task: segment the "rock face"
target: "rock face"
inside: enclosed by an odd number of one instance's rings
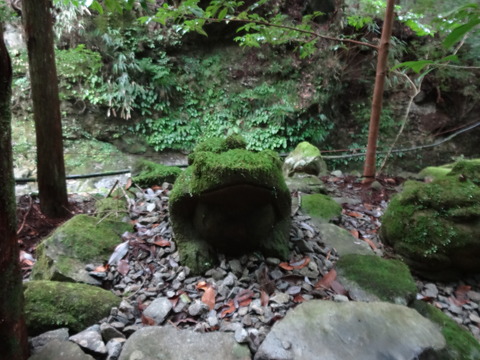
[[[340,281],[345,287],[353,299],[359,301],[372,301],[375,297],[379,300],[391,302],[398,304],[407,305],[414,299],[417,292],[417,288],[408,268],[405,264],[397,260],[387,260],[374,255],[366,255],[350,254],[341,256],[336,266]]]
[[[154,326],[141,329],[137,331],[129,338],[125,344],[119,360],[150,359],[179,360],[187,359],[192,360],[247,360],[251,359],[250,351],[246,345],[240,345],[235,340],[233,334],[217,332],[209,333],[200,333],[189,330],[178,330],[172,327],[158,327]]]
[[[407,182],[403,191],[392,199],[383,218],[381,230],[381,237],[388,244],[394,247],[395,251],[403,256],[408,265],[414,270],[424,277],[436,280],[451,280],[466,272],[480,273],[480,204],[480,160],[472,160],[456,162],[451,171],[444,175],[439,173],[431,183]]]
[[[318,148],[307,142],[301,142],[287,157],[284,162],[283,171],[285,176],[292,177],[296,173],[303,173],[317,176],[327,173],[327,168],[324,160],[322,159],[320,151]]]
[[[81,360],[95,360],[92,356],[85,354],[78,345],[68,341],[53,340],[43,347],[40,351],[29,358],[29,360],[51,360],[58,359]]]
[[[25,297],[25,316],[28,329],[31,336],[62,327],[67,327],[73,332],[78,332],[93,324],[109,314],[112,307],[117,307],[121,300],[109,291],[91,285],[49,281],[31,281],[26,284]]]
[[[265,255],[285,259],[289,255],[288,242],[290,227],[290,216],[291,200],[289,191],[282,176],[280,159],[277,154],[271,151],[253,152],[246,150],[244,139],[235,136],[224,139],[211,139],[198,145],[190,158],[191,166],[179,176],[170,197],[170,209],[171,221],[182,262],[196,274],[208,269],[216,257],[215,252],[236,255],[257,250]]]
[[[55,230],[53,234],[43,241],[37,249],[37,260],[32,272],[32,280],[50,280],[80,282],[95,285],[102,283],[89,275],[85,268],[86,264],[93,263],[101,265],[108,259],[115,248],[121,241],[120,237],[123,232],[131,229],[131,225],[125,223],[105,220],[100,222],[98,218],[78,214]]]
[[[428,353],[431,359],[440,359],[435,355],[442,352],[445,347],[445,340],[435,324],[419,315],[416,311],[400,305],[378,302],[367,303],[357,302],[345,302],[339,303],[314,300],[300,305],[288,313],[284,319],[276,323],[256,353],[255,360],[367,360],[395,359],[410,360],[422,358]]]

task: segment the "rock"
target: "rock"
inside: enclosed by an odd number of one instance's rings
[[[314,300],[299,305],[294,309],[289,311],[283,320],[276,323],[259,348],[255,356],[255,360],[328,360],[357,360],[392,359],[413,360],[419,358],[425,351],[431,351],[435,354],[441,352],[445,347],[445,340],[435,324],[419,315],[416,311],[400,305],[378,302],[369,303],[357,302],[337,302]],[[292,342],[292,333],[295,338]]]
[[[147,188],[156,185],[161,185],[165,182],[171,183],[173,184],[177,178],[182,172],[181,168],[174,166],[168,166],[156,163],[145,159],[140,159],[134,166],[133,174],[135,175],[132,179],[134,183],[143,188]]]
[[[432,283],[426,283],[424,287],[423,294],[427,297],[436,298],[438,294],[438,289],[436,285]]]
[[[427,279],[436,280],[454,280],[466,273],[480,273],[480,267],[480,193],[480,160],[463,160],[455,164],[450,172],[427,183],[409,181],[404,184],[404,190],[392,199],[383,217],[380,235],[385,243],[393,247],[395,251],[403,257],[408,265],[416,272]]]
[[[297,146],[286,158],[283,165],[283,171],[286,177],[291,177],[295,173],[304,173],[317,176],[327,173],[327,168],[324,160],[322,159],[320,151],[318,148],[307,142],[300,142]]]
[[[319,177],[312,175],[301,173],[295,173],[291,176],[286,176],[285,181],[287,186],[291,192],[299,192],[307,194],[322,193],[326,193],[327,190],[323,182]]]
[[[103,342],[101,333],[99,325],[94,325],[82,331],[77,334],[70,337],[70,341],[72,341],[76,343],[84,349],[85,349],[96,354],[102,355],[107,354],[107,349],[104,342]]]
[[[101,335],[104,342],[107,343],[112,339],[117,338],[125,338],[125,334],[124,336],[120,331],[116,329],[111,325],[107,323],[102,323],[100,326]]]
[[[163,297],[154,300],[144,311],[142,314],[154,320],[156,324],[162,324],[167,316],[170,312],[172,308],[172,302],[167,298]]]
[[[326,222],[340,217],[342,212],[342,207],[327,195],[319,194],[313,194],[309,195],[301,195],[301,208],[303,212],[307,214],[313,218],[320,219]]]
[[[108,354],[107,359],[105,360],[116,360],[119,358],[123,345],[126,341],[125,338],[114,338],[110,340],[109,340],[106,346]]]
[[[290,228],[291,197],[281,172],[281,163],[277,154],[271,151],[252,152],[245,149],[246,142],[240,136],[231,136],[225,139],[213,138],[199,144],[189,158],[191,165],[178,178],[170,196],[169,206],[171,222],[182,263],[190,268],[193,274],[199,274],[209,269],[213,263],[217,261],[217,252],[235,256],[257,251],[269,256],[287,259],[289,254],[288,244]]]
[[[124,223],[105,220],[99,223],[98,218],[85,215],[76,215],[59,227],[37,247],[37,261],[33,268],[31,278],[35,280],[46,280],[80,282],[99,286],[101,282],[89,275],[85,268],[86,264],[93,263],[102,264],[109,258],[115,246],[121,242],[120,235],[125,231],[131,229],[131,225]]]
[[[325,224],[317,222],[312,218],[312,222],[316,224],[320,233],[323,242],[328,246],[336,249],[338,255],[342,256],[348,254],[362,254],[366,255],[373,254],[373,252],[368,244],[364,241],[357,239],[350,233],[348,231],[333,224]]]
[[[91,285],[71,283],[47,281],[31,281],[26,283],[25,296],[25,316],[28,329],[30,335],[35,335],[43,332],[61,327],[67,327],[73,332],[77,332],[82,330],[109,315],[110,311],[112,307],[118,306],[120,299],[108,291]]]
[[[96,202],[96,217],[100,220],[104,221],[107,219],[113,221],[121,221],[127,214],[128,207],[125,199],[121,198],[108,197],[103,199]]]
[[[438,325],[446,340],[446,348],[443,352],[442,357],[436,357],[439,359],[480,359],[480,343],[474,338],[470,332],[463,327],[459,326],[455,321],[438,309],[431,305],[425,302],[417,300],[413,302],[412,307],[422,315],[429,319]]]
[[[339,257],[336,267],[339,276],[339,280],[349,293],[353,300],[362,301],[370,301],[378,299],[403,305],[407,305],[414,299],[417,292],[417,288],[408,268],[405,264],[400,261],[383,259],[374,255],[362,255],[350,254]]]
[[[69,332],[68,328],[59,328],[61,329],[52,330],[31,338],[29,340],[30,347],[32,353],[35,353],[42,349],[45,345],[54,340],[67,341],[69,337]]]
[[[92,356],[85,354],[78,345],[69,341],[63,341],[56,339],[54,339],[46,345],[37,353],[36,353],[29,358],[29,360],[66,360],[64,359],[73,360],[95,360]]]
[[[146,359],[182,360],[186,359],[193,360],[246,360],[251,359],[250,351],[247,346],[238,344],[235,340],[233,334],[219,332],[205,333],[200,333],[189,330],[178,330],[172,327],[159,327],[155,326],[141,329],[134,333],[126,342],[120,356],[119,360]]]

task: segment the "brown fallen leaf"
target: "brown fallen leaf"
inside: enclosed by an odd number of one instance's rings
[[[261,297],[260,295],[261,306],[267,306],[269,302],[269,295],[263,290],[261,290]]]
[[[371,250],[376,250],[377,248],[377,247],[373,241],[371,239],[367,238],[363,238],[364,241],[368,243],[367,244],[373,249]]]
[[[117,271],[124,276],[127,275],[127,274],[129,271],[130,270],[128,261],[124,259],[123,259],[119,261],[117,267]]]
[[[471,286],[467,285],[459,285],[455,291],[455,297],[457,301],[463,305],[469,302],[468,292],[471,290]]]
[[[94,272],[107,272],[108,270],[108,265],[105,266],[101,265],[103,266],[99,266],[94,269]]]
[[[161,247],[167,247],[171,246],[171,242],[167,240],[162,239],[160,240],[154,241],[153,244],[158,246]]]
[[[154,319],[151,318],[142,314],[141,317],[142,324],[149,326],[154,326],[156,324],[154,320]]]
[[[358,230],[353,229],[349,231],[354,237],[358,239],[359,238],[359,234]]]
[[[127,190],[132,186],[133,182],[131,177],[130,176],[127,180],[127,184],[126,182],[124,189]]]
[[[334,280],[331,284],[331,289],[337,294],[344,295],[348,295],[348,294],[347,290],[343,287],[344,286],[337,281],[338,280]]]
[[[201,281],[196,285],[196,289],[205,290],[208,288],[208,285],[206,281]]]
[[[310,257],[306,256],[304,258],[298,261],[294,262],[290,262],[290,265],[295,269],[300,269],[306,266],[310,263],[311,260]]]
[[[305,300],[301,294],[296,295],[293,299],[293,302],[297,303],[301,303],[305,301]]]
[[[252,299],[255,294],[252,290],[248,289],[243,289],[235,296],[234,301],[235,308],[247,306],[251,303]]]
[[[346,215],[351,216],[356,218],[360,218],[364,216],[360,213],[354,211],[344,210],[343,209],[343,213]]]
[[[226,308],[221,312],[220,317],[223,318],[235,312],[236,308],[233,300],[234,299],[230,300],[225,304],[222,306]]]
[[[335,269],[331,269],[327,274],[314,285],[314,288],[319,289],[317,288],[322,288],[327,289],[331,287],[332,283],[336,278],[336,274],[337,276]]]
[[[202,302],[206,304],[209,308],[211,310],[214,308],[215,304],[216,291],[215,290],[212,286],[209,286],[205,291],[201,299]]]
[[[288,264],[290,263],[285,262],[281,262],[279,265],[279,267],[285,270],[290,271],[294,269],[291,265]]]

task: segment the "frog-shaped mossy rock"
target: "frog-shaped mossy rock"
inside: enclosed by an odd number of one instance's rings
[[[263,255],[286,259],[289,254],[288,242],[291,222],[290,217],[291,197],[282,175],[282,164],[277,154],[272,151],[253,152],[245,149],[246,143],[241,136],[231,136],[225,139],[213,138],[199,144],[189,158],[190,165],[178,178],[171,193],[169,202],[171,221],[182,263],[190,268],[192,272],[198,274],[210,268],[217,258],[216,254],[221,253],[234,256],[256,251],[260,251]]]
[[[403,191],[394,197],[390,203],[382,220],[381,235],[384,242],[393,247],[395,251],[403,257],[405,261],[414,271],[428,279],[449,281],[461,277],[465,273],[480,273],[480,160],[463,160],[456,163],[449,172],[429,170],[435,175],[432,181],[428,183],[412,181],[405,183]]]

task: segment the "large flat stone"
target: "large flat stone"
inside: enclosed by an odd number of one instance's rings
[[[311,222],[318,228],[323,242],[330,247],[334,247],[340,256],[348,254],[373,255],[373,252],[367,243],[364,241],[357,239],[346,230],[339,227],[333,224],[323,223],[322,221],[312,218]]]
[[[437,326],[414,310],[404,306],[380,302],[365,303],[359,302],[350,302],[338,303],[327,301],[315,300],[300,305],[287,313],[284,319],[276,323],[259,348],[255,356],[255,360],[382,360],[390,359],[401,360],[412,360],[420,358],[425,353],[432,354],[432,359],[438,359],[434,355],[444,349],[445,341]]]
[[[238,344],[231,333],[216,332],[212,333],[199,333],[192,330],[178,330],[172,327],[162,327],[154,326],[143,328],[137,331],[129,338],[125,344],[119,360],[134,360],[138,359],[147,360],[161,359],[166,360],[249,360],[251,359],[250,351],[247,346]]]

